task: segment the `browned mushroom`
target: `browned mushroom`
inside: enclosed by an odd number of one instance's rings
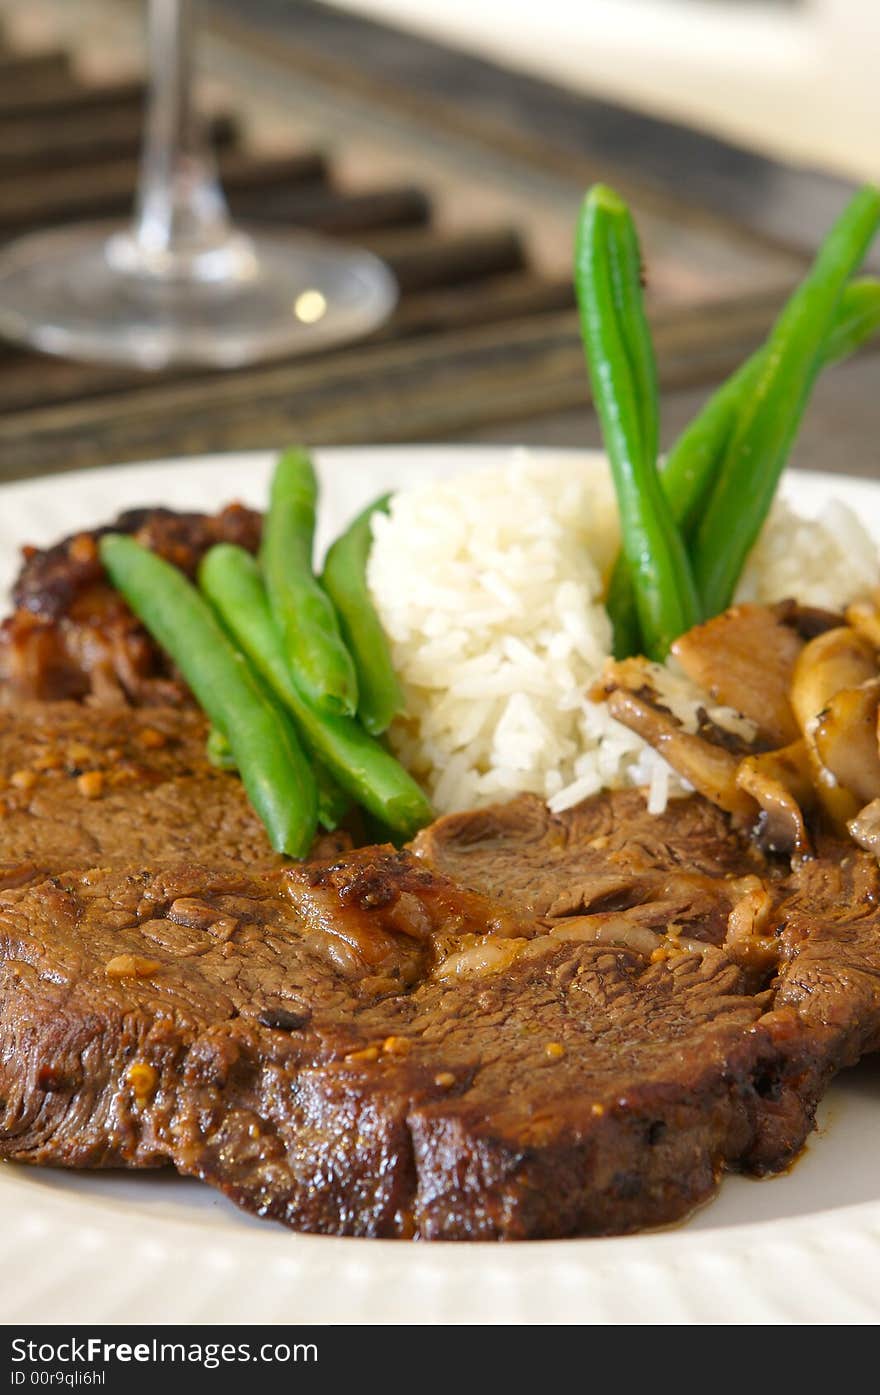
[[[860,807],[880,796],[880,752],[878,746],[877,724],[880,705],[880,678],[873,678],[855,688],[845,688],[835,693],[815,719],[813,730],[813,740],[819,760],[841,786],[852,794]]]
[[[722,747],[714,745],[700,736],[685,732],[668,712],[654,706],[636,693],[623,689],[615,689],[608,698],[608,705],[612,715],[654,747],[675,770],[709,800],[741,822],[747,824],[755,823],[759,813],[757,801],[737,784],[738,757]]]
[[[880,858],[880,799],[875,799],[859,812],[848,824],[848,830],[855,842],[859,844],[862,848]]]
[[[661,672],[661,666],[642,656],[635,656],[618,661],[610,660],[606,661],[601,677],[589,694],[594,701],[603,701],[613,692],[621,688],[635,693],[656,692],[657,675]]]
[[[804,646],[795,665],[791,683],[791,704],[801,732],[807,737],[809,727],[835,694],[843,689],[855,688],[878,675],[876,648],[864,636],[847,625],[824,632]]]
[[[734,961],[748,968],[764,972],[778,964],[780,956],[780,944],[773,934],[773,922],[774,900],[769,889],[755,877],[754,885],[747,890],[730,912],[724,950]]]
[[[868,684],[878,677],[877,655],[873,645],[861,634],[849,627],[840,627],[821,634],[805,646],[796,664],[791,687],[791,703],[810,755],[813,783],[835,830],[842,835],[863,803],[824,761],[817,742],[817,734],[822,728],[824,710],[832,707],[836,694]],[[825,749],[835,754],[842,768],[852,771],[852,761],[845,760],[838,737],[840,720],[829,722],[824,742]],[[844,702],[841,706],[853,715],[859,704]]]
[[[740,764],[737,775],[737,784],[755,799],[760,807],[759,840],[768,850],[807,857],[812,850],[803,815],[816,805],[816,795],[811,776],[812,770],[806,743],[801,740],[783,749],[747,757]]]
[[[846,619],[849,625],[855,629],[876,648],[880,648],[880,589],[873,591],[871,597],[853,603],[846,609]]]
[[[841,612],[828,610],[820,607],[804,605],[792,599],[787,599],[776,604],[770,608],[781,622],[795,630],[804,641],[810,640],[830,629],[841,627],[845,622],[845,617]]]
[[[797,740],[799,734],[789,697],[794,668],[805,645],[800,637],[776,611],[758,605],[744,604],[732,608],[680,636],[672,646],[672,652],[691,679],[708,692],[716,702],[732,708],[754,722],[764,742],[772,747],[783,747]]]
[[[665,666],[639,655],[619,661],[607,660],[600,679],[590,690],[589,695],[596,702],[606,700],[614,692],[621,689],[631,692],[644,699],[647,705],[673,715],[679,728],[705,737],[709,743],[742,754],[764,749],[767,743],[760,736],[753,721],[736,710],[713,704],[709,694],[703,692],[687,678]]]

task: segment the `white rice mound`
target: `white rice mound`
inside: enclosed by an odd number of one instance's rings
[[[681,786],[664,761],[586,695],[610,654],[611,629],[601,596],[619,544],[617,510],[607,465],[601,456],[533,456],[524,451],[503,467],[485,468],[396,493],[389,515],[376,515],[368,579],[406,698],[406,714],[392,725],[390,736],[395,752],[424,785],[439,813],[477,807],[524,790],[541,796],[557,812],[608,786],[647,785],[649,806],[658,812]],[[770,602],[793,594],[804,603],[834,608],[880,583],[877,549],[852,511],[836,503],[817,521],[801,519],[779,500],[749,561],[738,598]],[[684,679],[671,673],[666,681],[677,711],[686,712],[690,693]]]

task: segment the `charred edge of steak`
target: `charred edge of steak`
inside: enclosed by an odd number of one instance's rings
[[[109,531],[123,531],[193,577],[205,552],[218,541],[236,543],[254,553],[260,543],[261,515],[234,503],[213,516],[154,508],[124,512],[112,525],[73,535],[45,551],[26,547],[24,563],[12,592],[16,610],[0,625],[0,683],[5,701],[20,699],[56,700],[67,699],[146,705],[192,701],[185,683],[106,577],[99,559],[98,539]]]
[[[162,507],[145,507],[122,512],[112,523],[68,536],[48,549],[25,548],[23,565],[13,586],[12,597],[15,606],[49,620],[56,620],[68,612],[79,594],[105,578],[98,555],[97,541],[111,531],[129,534],[192,577],[204,553],[219,541],[237,543],[253,553],[258,549],[261,530],[261,514],[238,504],[230,504],[216,515],[180,512]]]

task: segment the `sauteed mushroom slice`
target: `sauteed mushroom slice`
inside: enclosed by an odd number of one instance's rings
[[[770,607],[783,624],[791,628],[806,642],[831,629],[841,627],[845,622],[845,616],[839,611],[832,611],[819,607],[804,605],[789,598]]]
[[[880,649],[880,590],[875,590],[870,597],[853,603],[846,609],[846,619],[848,624],[878,649]]]
[[[600,680],[591,688],[590,697],[595,701],[606,701],[613,692],[622,689],[633,693],[644,700],[646,705],[672,717],[677,729],[704,737],[711,744],[723,747],[741,755],[766,748],[767,742],[761,738],[754,721],[738,711],[721,704],[713,704],[709,695],[701,690],[686,675],[640,656],[618,661],[606,661]]]
[[[774,935],[774,898],[770,889],[755,877],[753,886],[747,889],[731,910],[723,949],[728,956],[742,966],[765,974],[779,963],[781,945]]]
[[[634,656],[621,660],[607,661],[601,677],[590,695],[598,702],[605,699],[616,689],[622,689],[635,693],[656,692],[657,675],[661,671],[661,666],[642,656]]]
[[[797,740],[799,733],[789,698],[793,672],[805,643],[777,611],[758,605],[742,603],[681,635],[672,646],[672,652],[690,678],[708,692],[716,702],[732,708],[754,722],[763,741],[771,747],[784,747]]]
[[[662,709],[654,707],[638,694],[618,688],[608,696],[608,707],[614,717],[639,735],[657,750],[671,766],[701,794],[742,823],[753,824],[759,815],[759,807],[755,799],[737,785],[738,758],[726,749],[712,744],[700,736],[684,732],[673,717]]]
[[[855,816],[848,824],[849,833],[857,844],[880,859],[880,798],[872,801]]]
[[[791,705],[802,733],[809,738],[809,729],[834,695],[843,689],[855,688],[878,675],[877,655],[873,644],[862,634],[846,625],[822,633],[803,647],[794,669],[791,684]]]
[[[880,797],[880,754],[877,731],[880,702],[880,678],[873,678],[855,688],[842,689],[835,694],[815,719],[813,737],[816,753],[822,764],[847,791],[862,805]]]
[[[864,635],[848,627],[838,627],[818,636],[805,646],[795,667],[791,692],[791,702],[809,751],[815,788],[836,832],[845,834],[848,824],[856,815],[862,802],[824,761],[817,742],[817,733],[822,726],[823,715],[837,694],[869,684],[879,676],[875,647]],[[840,760],[842,768],[851,771],[853,762],[845,761],[838,741],[829,734],[823,742],[824,749],[832,751]],[[829,722],[830,734],[839,731],[841,724]]]
[[[741,762],[737,774],[737,784],[755,799],[760,807],[758,840],[767,850],[798,856],[809,856],[812,850],[804,819],[804,811],[809,811],[816,803],[810,757],[805,741],[800,740],[785,748],[748,757]]]

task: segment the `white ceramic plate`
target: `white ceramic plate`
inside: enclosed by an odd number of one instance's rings
[[[880,1310],[880,1066],[869,1061],[837,1081],[823,1106],[819,1130],[790,1174],[761,1182],[729,1176],[715,1200],[681,1226],[634,1237],[506,1245],[422,1244],[300,1236],[242,1214],[207,1187],[166,1174],[78,1174],[0,1165],[0,1307],[4,1322],[146,1322],[721,1323],[876,1322]],[[45,543],[79,527],[105,521],[122,508],[145,503],[210,510],[234,498],[259,506],[265,501],[271,458],[263,453],[166,462],[75,474],[0,488],[0,587],[14,575],[21,543]],[[323,491],[322,532],[326,541],[375,493],[414,481],[509,459],[508,449],[400,447],[319,452]],[[880,539],[880,486],[839,476],[789,476],[786,488],[805,511],[816,511],[833,495],[851,503]]]

